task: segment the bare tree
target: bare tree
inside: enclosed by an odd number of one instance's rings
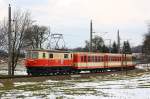
[[[50,30],[45,26],[34,25],[32,26],[26,30],[26,32],[24,40],[24,45],[27,46],[31,47],[32,48],[43,48],[43,46],[42,46],[45,41],[47,41],[50,35]]]
[[[12,46],[11,50],[12,54],[11,52],[11,65],[12,69],[11,72],[12,74],[10,75],[14,75],[14,71],[16,67],[20,54],[20,52],[22,49],[24,45],[23,44],[25,33],[26,30],[30,27],[31,27],[31,26],[33,22],[31,19],[30,14],[28,11],[24,11],[18,10],[14,12],[13,16],[12,20],[13,18],[13,21],[11,25],[12,29],[11,34],[12,34],[11,43],[11,48]],[[5,20],[4,23],[0,25],[0,36],[1,40],[0,41],[0,45],[1,47],[5,47],[6,45],[6,50],[8,50],[8,41],[7,39],[8,35],[7,37],[8,31],[8,25],[6,24],[8,24]]]
[[[102,52],[102,48],[104,44],[104,42],[102,38],[98,36],[95,36],[92,40],[92,42],[93,52],[97,52],[98,51]],[[90,46],[89,47],[90,43],[89,41],[85,41],[86,45],[85,46],[85,51],[87,51],[88,50]]]
[[[12,25],[12,26],[14,29],[13,33],[12,34],[12,75],[14,75],[14,71],[16,67],[18,59],[19,59],[20,52],[23,46],[24,37],[25,35],[25,31],[32,25],[33,21],[31,20],[30,13],[28,11],[24,12],[22,12],[19,10],[15,12],[14,13],[14,21]]]
[[[7,48],[8,42],[6,41],[8,41],[7,38],[8,25],[6,20],[4,18],[3,22],[0,23],[0,49],[3,50],[7,50]]]

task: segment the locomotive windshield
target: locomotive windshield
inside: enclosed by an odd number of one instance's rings
[[[38,52],[36,52],[28,51],[26,57],[27,58],[31,58],[35,59],[38,58]]]

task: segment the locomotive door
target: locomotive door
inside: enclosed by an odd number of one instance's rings
[[[105,55],[104,58],[104,68],[108,68],[108,55]]]

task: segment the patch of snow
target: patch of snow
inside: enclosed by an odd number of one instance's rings
[[[15,82],[14,84],[15,88],[17,86],[29,85],[34,84],[38,84],[35,82]]]

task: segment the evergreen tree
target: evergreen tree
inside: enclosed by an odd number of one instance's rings
[[[145,36],[142,48],[142,52],[144,53],[145,57],[144,58],[148,61],[146,62],[150,62],[150,26],[149,24],[149,29],[147,34]]]
[[[143,48],[142,49],[143,53],[147,54],[145,55],[150,55],[150,28],[149,31],[145,36],[145,38],[143,44]],[[150,26],[150,25],[149,24],[149,26]]]
[[[130,55],[132,53],[129,41],[127,41],[127,51]]]
[[[101,52],[105,53],[109,53],[109,48],[107,46],[103,45],[101,49]]]
[[[112,50],[112,53],[118,53],[118,48],[116,42],[114,40],[113,44],[111,52]]]
[[[130,54],[132,53],[130,45],[128,41],[124,41],[123,48],[123,53]]]

